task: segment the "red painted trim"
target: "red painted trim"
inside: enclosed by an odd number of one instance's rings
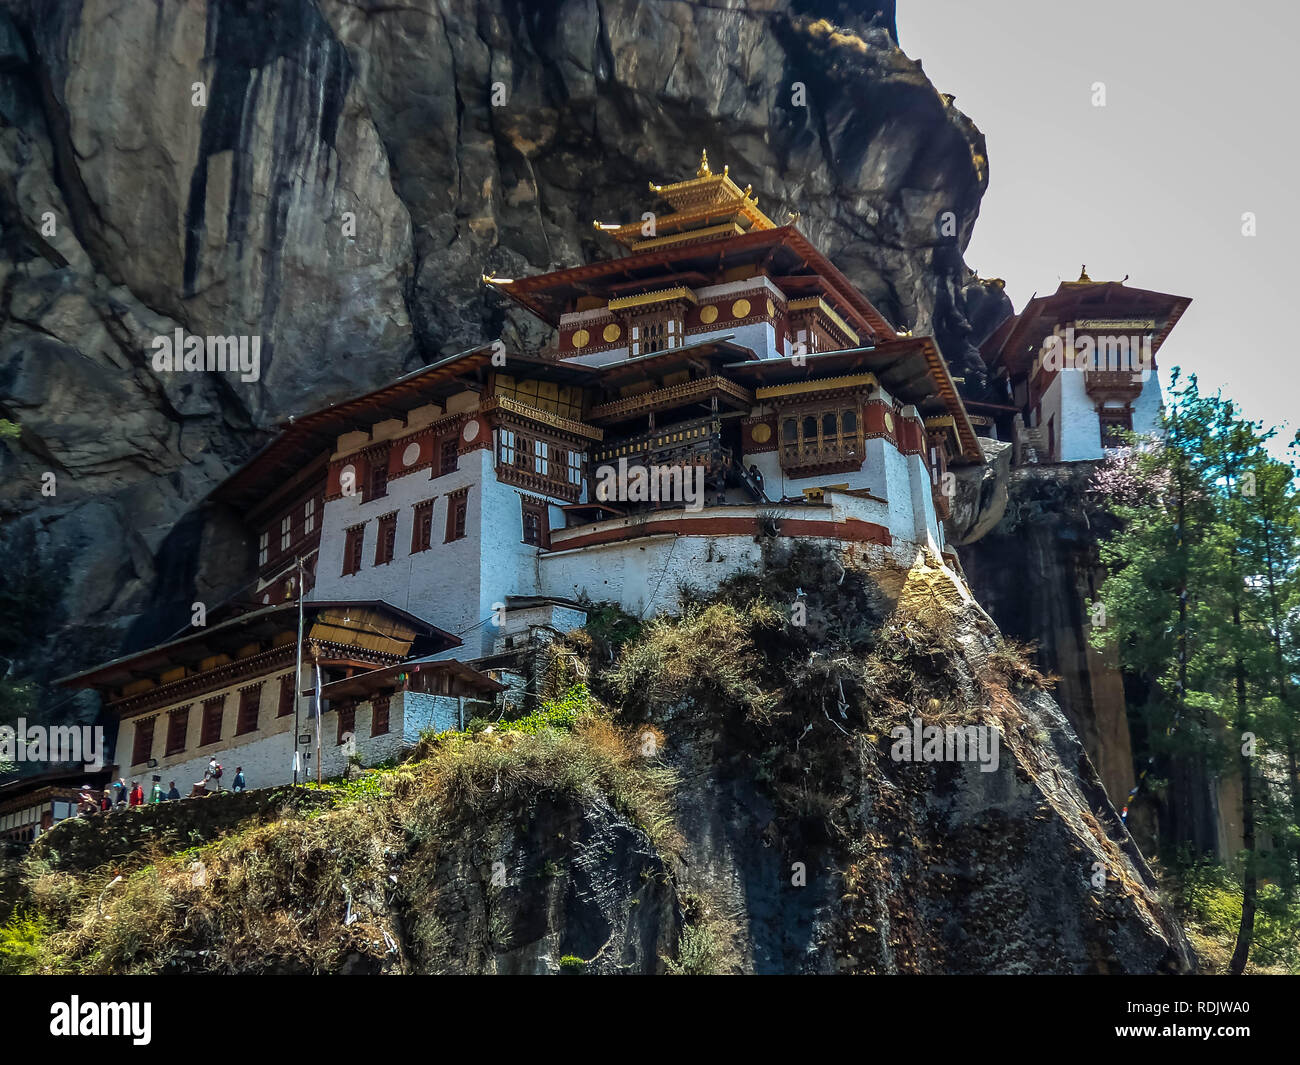
[[[652,519],[637,525],[602,530],[565,539],[552,538],[552,549],[558,551],[666,534],[700,536],[755,536],[760,531],[757,517],[721,517],[691,518],[683,514]],[[778,518],[779,536],[831,539],[848,542],[873,543],[890,546],[893,541],[888,529],[878,524],[858,519],[849,519],[845,521]]]

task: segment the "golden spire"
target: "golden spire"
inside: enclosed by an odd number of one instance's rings
[[[697,177],[703,177],[710,176],[711,172],[708,161],[707,154],[707,150],[702,150],[700,164],[696,172]]]
[[[1088,275],[1086,271],[1086,264],[1081,267],[1081,272],[1079,277],[1077,283],[1087,282],[1090,283],[1092,279]]]

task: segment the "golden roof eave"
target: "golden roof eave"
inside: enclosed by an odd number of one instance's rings
[[[610,300],[606,308],[612,312],[635,307],[680,300],[694,304],[698,302],[695,293],[684,285]]]
[[[755,389],[755,399],[760,400],[798,395],[814,392],[821,392],[837,390],[870,388],[879,389],[878,380],[872,373],[822,378],[816,378],[779,385],[766,386]]]

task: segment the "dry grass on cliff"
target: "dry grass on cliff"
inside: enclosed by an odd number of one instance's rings
[[[181,853],[141,855],[142,865],[120,876],[110,867],[75,875],[33,863],[26,869],[25,925],[0,929],[0,956],[11,939],[22,970],[32,972],[145,973],[173,970],[336,972],[351,959],[374,969],[399,967],[397,883],[410,879],[428,881],[434,873],[411,867],[468,824],[483,832],[503,817],[513,824],[519,808],[541,795],[566,796],[578,804],[605,803],[643,828],[660,854],[679,848],[668,796],[673,782],[670,771],[641,752],[663,740],[647,741],[645,728],[629,734],[598,712],[583,709],[567,726],[451,735],[423,744],[418,761],[364,774],[359,780],[334,786],[334,806],[286,815]],[[423,928],[431,915],[420,912],[411,921]]]

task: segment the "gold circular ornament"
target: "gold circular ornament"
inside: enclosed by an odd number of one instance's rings
[[[884,425],[887,432],[894,432],[894,420],[892,414],[889,412],[885,412],[884,417]]]
[[[703,307],[700,312],[701,323],[710,324],[716,321],[719,315],[718,309],[715,305],[709,304]]]
[[[776,313],[776,308],[774,302],[769,298],[766,303],[766,308],[768,317],[774,317]]]
[[[575,331],[572,337],[572,343],[575,348],[583,348],[590,342],[590,335],[588,331],[584,329],[580,329]]]
[[[602,335],[605,342],[613,342],[619,339],[621,335],[621,329],[619,325],[611,323],[605,326]]]
[[[733,317],[738,319],[742,319],[749,315],[751,308],[750,302],[746,299],[742,298],[734,302],[731,309]]]
[[[751,437],[754,442],[759,444],[766,443],[771,437],[771,429],[769,425],[765,423],[760,423],[753,426],[751,430]]]

